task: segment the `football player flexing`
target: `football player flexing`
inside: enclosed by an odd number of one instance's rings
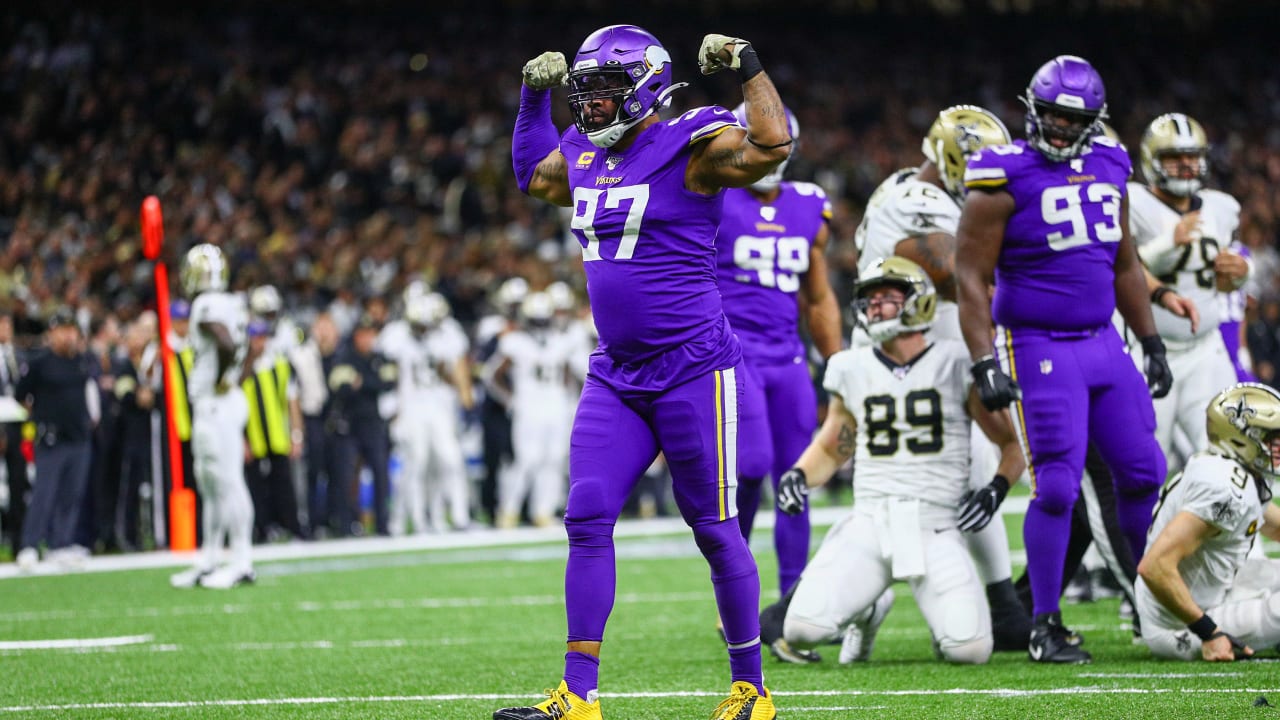
[[[539,705],[498,710],[494,720],[600,719],[597,685],[601,639],[614,602],[616,572],[612,533],[624,501],[660,450],[667,461],[678,506],[708,564],[730,656],[731,693],[712,714],[718,720],[771,720],[777,713],[762,678],[758,615],[760,585],[757,567],[736,521],[737,433],[742,351],[723,311],[715,276],[715,234],[722,215],[724,187],[743,187],[760,179],[787,158],[791,144],[782,103],[753,46],[745,40],[714,34],[706,36],[696,57],[704,75],[732,68],[741,80],[748,122],[745,129],[725,107],[699,107],[664,121],[658,114],[676,88],[670,55],[653,35],[633,25],[603,27],[586,37],[570,68],[561,53],[544,53],[527,64],[513,141],[513,163],[520,190],[553,204],[573,208],[572,230],[582,248],[589,300],[599,339],[576,413],[570,439],[569,484],[565,523],[570,546],[565,578],[568,641],[563,682]],[[567,83],[574,126],[559,135],[550,115],[550,89]]]
[[[1182,472],[1167,482],[1157,506],[1137,584],[1137,609],[1143,625],[1143,639],[1156,657],[1189,660],[1200,657],[1210,661],[1231,661],[1253,655],[1252,647],[1271,648],[1280,643],[1280,561],[1264,558],[1246,559],[1259,533],[1280,542],[1280,508],[1271,502],[1273,486],[1280,468],[1280,394],[1270,387],[1252,382],[1229,386],[1210,401],[1205,415],[1208,450],[1191,456]]]
[[[894,255],[871,266],[855,287],[857,320],[876,344],[837,353],[829,363],[823,386],[830,392],[829,413],[818,435],[779,483],[778,506],[784,514],[799,511],[810,486],[821,485],[850,455],[854,456],[854,511],[832,529],[802,575],[786,612],[783,633],[788,645],[804,649],[843,637],[841,663],[868,660],[877,630],[895,601],[889,586],[895,581],[908,581],[932,633],[939,656],[954,663],[986,663],[993,649],[991,618],[983,586],[960,531],[962,497],[969,489],[970,423],[975,419],[1000,452],[996,478],[1007,486],[1026,466],[1007,413],[984,409],[969,372],[969,358],[963,342],[925,337],[934,318],[938,296],[927,274],[912,261]]]
[[[1169,365],[1176,379],[1169,394],[1155,401],[1156,435],[1171,467],[1180,467],[1182,455],[1174,445],[1177,431],[1190,440],[1192,452],[1206,448],[1202,410],[1218,391],[1237,377],[1219,330],[1225,293],[1241,288],[1249,277],[1249,263],[1239,254],[1228,249],[1238,230],[1240,205],[1234,198],[1220,191],[1203,188],[1208,172],[1208,142],[1204,129],[1195,119],[1177,112],[1157,117],[1146,129],[1140,145],[1141,165],[1147,183],[1129,183],[1130,206],[1129,227],[1144,264],[1164,283],[1195,302],[1202,312],[1198,328],[1190,329],[1184,321],[1161,308],[1153,312],[1157,328],[1167,348]]]
[[[926,160],[918,169],[899,171],[883,182],[873,195],[855,235],[860,274],[882,259],[895,255],[909,258],[926,270],[938,291],[938,308],[929,332],[932,338],[961,340],[955,289],[955,234],[965,194],[963,179],[969,156],[987,146],[1009,144],[1011,137],[1004,124],[990,111],[973,105],[956,105],[940,111],[921,143]],[[1020,650],[1027,646],[1031,620],[1013,588],[1007,531],[1001,521],[979,527],[967,527],[966,540],[983,582],[992,614],[996,650]],[[971,441],[970,490],[989,495],[997,506],[1009,489],[1000,485],[988,489],[998,460],[997,450],[974,424]],[[866,337],[855,332],[855,342]]]
[[[1102,79],[1087,60],[1064,54],[1039,67],[1025,91],[1027,139],[985,149],[971,156],[964,178],[968,193],[957,232],[957,277],[961,327],[974,361],[972,372],[986,408],[1013,407],[1028,459],[1033,494],[1023,527],[1035,617],[1027,654],[1033,661],[1077,663],[1091,661],[1062,624],[1059,606],[1072,511],[1079,493],[1087,445],[1094,442],[1114,477],[1118,520],[1135,558],[1140,557],[1150,513],[1165,475],[1165,459],[1154,436],[1155,420],[1150,397],[1167,395],[1172,378],[1151,312],[1149,287],[1128,229],[1127,181],[1131,165],[1125,149],[1101,133],[1107,100]],[[1110,320],[1116,308],[1139,337],[1145,352],[1145,383]]]
[[[248,312],[243,296],[227,292],[229,268],[221,249],[211,244],[199,244],[187,252],[180,275],[183,290],[191,299],[191,340],[194,356],[188,382],[191,409],[193,466],[197,488],[202,498],[202,547],[193,567],[170,577],[171,586],[182,588],[202,587],[226,589],[255,580],[250,553],[255,510],[244,478],[244,433],[248,418],[247,401],[239,386],[239,375],[247,347]],[[230,561],[222,567],[217,567],[224,540],[229,543]]]

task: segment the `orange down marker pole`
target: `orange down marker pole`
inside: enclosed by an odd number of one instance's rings
[[[165,431],[172,482],[169,507],[170,527],[170,550],[184,551],[195,550],[195,493],[184,485],[182,454],[175,421],[175,389],[172,376],[173,351],[169,343],[171,321],[170,314],[169,280],[167,267],[161,256],[164,234],[161,206],[157,196],[151,195],[144,200],[141,209],[141,223],[144,257],[154,262],[154,273],[165,404]]]

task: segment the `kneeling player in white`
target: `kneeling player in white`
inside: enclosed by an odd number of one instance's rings
[[[933,319],[938,297],[929,278],[914,261],[892,256],[871,267],[854,291],[859,320],[877,345],[839,352],[830,359],[824,385],[831,395],[827,418],[817,437],[780,481],[777,506],[785,513],[798,510],[809,487],[822,484],[854,453],[854,513],[833,527],[798,582],[783,623],[783,636],[792,647],[809,648],[844,637],[840,661],[867,660],[877,629],[894,601],[889,586],[896,580],[908,581],[930,628],[940,657],[956,663],[986,663],[993,648],[991,619],[985,591],[960,531],[981,529],[994,515],[1012,479],[1021,475],[1026,465],[1006,413],[986,412],[973,387],[965,345],[953,340],[928,341],[924,333]],[[1001,451],[996,479],[966,503],[961,502],[968,489],[970,420],[975,419]]]
[[[212,244],[200,244],[188,251],[181,273],[182,288],[192,300],[190,317],[193,363],[188,382],[192,420],[192,450],[195,481],[203,503],[203,545],[194,567],[170,577],[172,586],[187,588],[197,585],[224,590],[255,579],[250,556],[254,511],[244,478],[244,434],[249,412],[244,393],[240,391],[240,372],[246,350],[248,314],[243,297],[227,292],[229,268],[221,250]],[[230,560],[224,567],[216,568],[224,539],[229,540]]]
[[[1239,383],[1219,393],[1208,405],[1206,423],[1210,449],[1192,456],[1181,473],[1167,482],[1155,512],[1146,551],[1138,570],[1137,609],[1142,622],[1143,639],[1157,657],[1190,660],[1198,656],[1210,661],[1229,661],[1252,655],[1251,647],[1270,648],[1280,643],[1280,560],[1246,558],[1260,531],[1272,540],[1280,540],[1280,508],[1270,501],[1280,462],[1280,394],[1263,384]]]

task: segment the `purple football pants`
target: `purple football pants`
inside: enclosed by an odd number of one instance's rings
[[[746,396],[740,416],[739,457],[738,521],[744,537],[749,539],[760,500],[763,478],[770,475],[775,493],[780,476],[791,468],[811,441],[817,424],[816,395],[805,362],[767,363],[748,360],[744,375]],[[775,512],[774,544],[778,562],[779,594],[784,595],[799,577],[807,563],[810,546],[810,521],[807,501],[803,513],[793,516]]]
[[[718,370],[662,392],[621,394],[590,374],[586,380],[571,434],[569,491],[564,519],[570,545],[565,580],[568,641],[601,641],[615,600],[616,576],[613,530],[622,506],[643,473],[662,450],[672,477],[675,501],[710,567],[712,583],[730,654],[732,678],[762,686],[759,639],[759,578],[755,562],[736,522],[738,408],[742,399],[741,366]]]
[[[1024,539],[1035,614],[1058,611],[1073,506],[1078,498],[1088,442],[1094,442],[1114,477],[1118,520],[1136,561],[1142,558],[1153,506],[1166,475],[1166,461],[1154,435],[1155,417],[1149,389],[1114,328],[1109,325],[1092,331],[1070,332],[997,328],[996,348],[1002,366],[1021,387],[1024,398],[1010,409],[1029,458],[1032,495],[1024,526]]]

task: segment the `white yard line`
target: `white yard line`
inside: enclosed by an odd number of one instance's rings
[[[1192,673],[1079,673],[1076,677],[1102,679],[1112,678],[1119,679],[1179,679],[1221,677],[1240,677],[1246,674],[1241,672],[1214,672]]]
[[[434,695],[267,698],[188,701],[118,702],[0,706],[0,712],[9,713],[37,712],[42,713],[80,710],[177,709],[207,707],[279,706],[476,701],[491,701],[529,698],[523,694],[441,694]],[[975,689],[960,688],[946,689],[916,689],[877,691],[853,690],[794,691],[775,695],[781,700],[803,697],[866,697],[989,696],[1007,698],[1071,695],[1130,694],[1255,694],[1280,693],[1280,688],[1113,688],[1093,686],[1078,686],[1037,690],[1009,688]],[[723,690],[698,690],[694,691],[663,692],[601,693],[602,698],[640,699],[722,697]]]
[[[72,638],[41,640],[13,641],[0,641],[0,651],[15,650],[74,649],[112,647],[150,643],[155,639],[152,634],[141,635],[87,638]]]

